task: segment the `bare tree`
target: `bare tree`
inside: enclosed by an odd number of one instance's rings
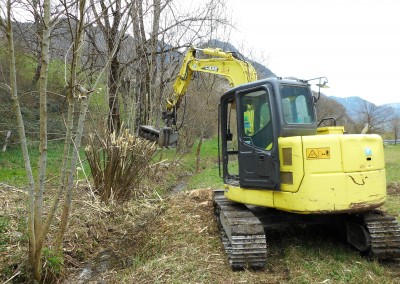
[[[0,17],[0,26],[6,31],[9,52],[11,57],[10,72],[10,84],[9,89],[14,105],[15,114],[17,118],[19,135],[29,184],[28,193],[28,224],[29,246],[29,264],[32,270],[34,280],[40,282],[42,265],[42,250],[48,233],[56,212],[61,196],[66,193],[65,201],[58,238],[56,244],[60,245],[66,227],[71,201],[71,194],[75,175],[79,149],[83,132],[83,127],[88,104],[87,99],[88,92],[78,81],[77,75],[79,67],[80,55],[82,49],[83,27],[86,0],[79,1],[79,13],[77,17],[78,21],[75,40],[72,47],[73,53],[73,59],[71,65],[70,79],[68,85],[69,92],[68,97],[69,106],[68,113],[68,126],[65,138],[64,153],[61,170],[59,187],[56,196],[45,220],[43,213],[43,196],[45,188],[45,183],[47,164],[47,83],[48,74],[49,53],[51,22],[50,17],[51,5],[49,0],[43,1],[43,31],[41,41],[41,63],[39,81],[40,107],[40,143],[39,147],[40,153],[38,165],[39,165],[38,182],[34,181],[25,133],[24,123],[21,112],[16,78],[15,53],[12,20],[12,2],[8,0],[6,10],[5,20]],[[72,136],[74,124],[73,120],[74,104],[80,103],[79,119],[75,131],[75,138],[72,142]],[[73,143],[72,156],[70,150]]]
[[[136,81],[139,85],[136,89],[136,100],[139,106],[138,121],[148,121],[150,117],[150,111],[153,94],[152,89],[155,81],[157,68],[155,67],[158,42],[158,35],[160,23],[160,15],[162,11],[170,1],[166,1],[161,7],[161,0],[154,0],[152,4],[149,5],[139,0],[134,0],[131,12],[131,16],[133,20],[134,48],[137,58],[139,68],[135,68],[135,73]],[[152,15],[153,21],[149,39],[147,38],[145,29],[146,11],[149,11],[152,10]]]
[[[98,5],[91,0],[91,8],[96,20],[96,22],[100,28],[105,41],[107,50],[106,57],[107,59],[111,54],[111,63],[108,69],[107,76],[109,107],[108,127],[110,132],[119,131],[121,126],[121,122],[119,102],[118,93],[120,85],[121,65],[119,58],[119,54],[126,30],[128,26],[128,18],[126,14],[130,9],[130,4],[126,4],[124,7],[124,2],[121,0],[102,0],[98,1]]]
[[[5,10],[2,5],[2,15],[0,15],[0,24],[3,30],[5,31],[8,45],[8,50],[10,58],[10,84],[9,89],[18,125],[18,129],[23,157],[29,185],[28,190],[28,231],[30,247],[29,248],[29,263],[32,265],[34,261],[36,237],[35,232],[34,217],[35,195],[34,197],[35,189],[35,184],[30,160],[25,132],[25,128],[22,116],[19,102],[17,85],[16,74],[15,52],[13,31],[12,22],[12,14],[11,12],[12,4],[11,0],[7,0]],[[2,19],[3,14],[6,20]]]
[[[38,184],[35,186],[26,140],[24,125],[20,108],[18,95],[16,78],[15,55],[11,10],[12,4],[10,0],[7,0],[6,23],[2,21],[2,25],[6,31],[8,43],[8,49],[11,58],[10,73],[10,79],[11,85],[10,89],[16,115],[18,122],[21,145],[25,163],[25,167],[27,174],[29,183],[28,196],[28,210],[29,250],[29,262],[32,268],[35,280],[40,280],[41,258],[41,247],[38,247],[39,240],[43,231],[42,228],[43,206],[43,193],[46,170],[47,152],[47,108],[46,104],[47,96],[48,51],[50,28],[50,0],[45,0],[44,5],[44,26],[42,42],[42,62],[40,74],[40,142],[39,150],[40,152],[39,161],[39,173]]]
[[[390,123],[390,128],[393,133],[394,138],[394,142],[396,146],[397,145],[397,141],[399,136],[400,130],[400,119],[399,115],[394,115],[391,120]]]
[[[142,63],[145,71],[136,81],[144,80],[146,87],[140,93],[139,105],[144,105],[146,116],[150,120],[155,107],[155,101],[162,101],[161,90],[174,78],[170,76],[174,71],[170,63],[178,61],[179,55],[176,51],[204,37],[214,28],[214,23],[218,22],[218,10],[214,9],[221,1],[212,2],[202,10],[195,17],[188,15],[181,16],[168,14],[173,12],[172,0],[155,0],[150,3],[137,0],[135,8],[143,7],[142,11],[135,14],[135,19],[142,17],[139,29],[141,36],[140,43],[133,55],[121,66],[120,52],[126,29],[130,23],[125,11],[131,11],[130,6],[121,0],[111,1],[100,1],[98,5],[92,1],[91,9],[93,18],[102,29],[107,49],[103,62],[104,68],[98,73],[96,82],[87,91],[82,60],[84,30],[88,24],[86,5],[86,0],[61,1],[61,6],[55,9],[50,0],[28,3],[35,11],[35,23],[40,20],[40,28],[38,34],[40,41],[40,65],[37,79],[40,109],[40,154],[38,164],[38,176],[36,181],[32,170],[25,133],[25,127],[21,112],[16,73],[12,15],[14,9],[12,0],[1,0],[7,4],[0,7],[0,25],[6,36],[10,58],[9,82],[6,86],[10,93],[18,123],[18,129],[28,180],[28,223],[29,245],[29,262],[35,281],[40,281],[42,265],[42,250],[45,244],[47,235],[54,220],[61,201],[64,200],[63,208],[60,218],[60,226],[57,237],[54,241],[54,247],[59,251],[62,245],[63,236],[66,230],[71,206],[76,167],[87,109],[89,94],[97,87],[104,70],[107,70],[109,101],[111,107],[118,106],[118,91],[121,85],[121,74],[128,71],[132,64],[138,69]],[[52,29],[60,18],[68,20],[72,42],[69,53],[65,55],[66,69],[65,93],[68,106],[63,158],[60,170],[59,184],[56,195],[48,209],[44,207],[44,197],[46,186],[48,135],[48,113],[47,106],[48,100],[50,36]],[[109,123],[113,128],[120,122],[119,109],[111,109]],[[75,107],[79,108],[78,122],[74,121],[76,111]],[[145,24],[149,19],[153,20],[149,28]],[[168,40],[175,45],[167,44]],[[51,11],[56,12],[52,17]]]
[[[227,23],[223,10],[224,4],[222,0],[206,2],[191,10],[190,13],[183,10],[173,0],[154,0],[147,3],[143,1],[135,0],[131,10],[131,15],[133,22],[134,48],[134,56],[131,60],[134,71],[130,79],[136,83],[134,90],[135,104],[138,109],[135,120],[135,127],[141,124],[153,124],[154,121],[158,121],[165,106],[164,103],[169,94],[164,93],[168,90],[172,90],[166,86],[175,79],[181,57],[181,51],[194,44],[200,44],[208,38],[216,31],[219,25]],[[152,25],[145,25],[150,20]]]
[[[192,131],[194,137],[198,138],[198,143],[196,149],[196,172],[200,172],[200,153],[202,145],[204,139],[212,137],[216,133],[218,122],[218,106],[220,97],[223,93],[223,89],[229,85],[225,78],[220,78],[212,74],[200,74],[198,79],[191,89],[192,89],[192,95],[190,99],[192,115],[189,118],[189,123],[185,127],[187,132]]]
[[[385,124],[390,121],[392,116],[393,112],[392,108],[384,106],[377,106],[374,104],[367,101],[363,100],[357,111],[359,118],[358,122],[361,128],[368,124],[368,133],[382,133],[384,130]]]
[[[317,119],[320,123],[322,119],[333,118],[336,120],[337,125],[341,125],[345,127],[346,132],[350,133],[355,132],[355,126],[353,121],[347,114],[345,107],[333,99],[321,94],[320,99],[316,105]],[[314,96],[318,96],[314,91]],[[327,121],[327,123],[332,123],[332,121]]]

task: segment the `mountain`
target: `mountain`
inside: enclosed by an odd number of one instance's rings
[[[357,120],[359,115],[359,110],[362,105],[366,102],[368,104],[373,104],[357,96],[355,96],[344,98],[332,96],[329,97],[333,99],[344,106],[348,115],[354,120]]]
[[[397,113],[400,115],[400,103],[392,103],[383,105],[384,106],[393,108],[396,112]]]
[[[64,59],[65,54],[69,54],[71,38],[69,35],[69,28],[68,24],[65,20],[61,20],[53,31],[51,45],[51,58]],[[243,56],[238,48],[227,42],[224,42],[216,39],[212,39],[198,47],[204,48],[207,47],[220,48],[226,51],[235,53],[237,57],[245,60],[251,63],[257,71],[259,79],[270,77],[277,77],[272,71],[261,63]],[[343,105],[348,115],[352,120],[357,121],[360,107],[365,103],[373,105],[372,103],[356,96],[346,98],[342,98],[331,96],[330,98]],[[19,23],[18,27],[15,34],[16,42],[21,46],[35,48],[34,44],[36,37],[31,23]],[[88,30],[88,37],[93,39],[96,44],[97,51],[105,52],[106,48],[106,44],[103,36],[98,27],[92,26]],[[121,50],[121,59],[126,59],[131,55],[132,51],[130,49],[134,40],[131,36],[127,35]],[[165,55],[164,61],[167,62],[179,61],[182,55],[179,51],[172,51]],[[383,105],[382,107],[391,108],[400,116],[400,103]],[[100,67],[103,63],[103,57],[97,57],[96,62]],[[166,50],[174,48],[165,43],[159,42]],[[158,56],[157,61],[161,60],[161,56]]]
[[[329,98],[333,99],[345,107],[346,112],[349,117],[354,121],[360,121],[360,114],[363,112],[365,116],[365,109],[369,109],[370,115],[375,115],[379,117],[387,116],[385,117],[390,119],[383,123],[388,128],[388,121],[392,118],[396,116],[400,117],[400,103],[394,103],[377,106],[374,104],[357,96],[347,97],[348,98],[343,98],[332,96]],[[364,105],[367,104],[367,107]]]
[[[221,41],[214,39],[212,39],[205,44],[205,46],[215,48],[220,48],[226,51],[228,51],[236,53],[245,60],[251,63],[256,70],[260,79],[271,77],[276,77],[276,75],[268,68],[262,64],[258,62],[243,56],[237,48],[231,44],[226,42]]]

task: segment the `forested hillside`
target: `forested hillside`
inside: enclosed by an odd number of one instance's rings
[[[354,96],[352,97],[342,98],[333,96],[331,98],[342,105],[350,119],[355,122],[355,130],[360,131],[367,123],[369,127],[369,133],[378,133],[384,135],[386,139],[393,139],[397,140],[400,114],[399,104],[387,104],[379,106],[376,105],[359,97]]]
[[[164,106],[164,101],[172,92],[171,86],[178,71],[184,52],[189,45],[196,45],[202,48],[207,47],[216,47],[224,50],[241,53],[238,49],[229,43],[215,39],[208,39],[194,40],[187,44],[176,46],[160,40],[154,45],[156,51],[149,59],[149,55],[143,55],[147,62],[154,65],[151,78],[142,74],[141,64],[139,58],[141,50],[137,48],[138,43],[136,38],[126,29],[124,34],[120,33],[120,41],[116,58],[119,67],[113,71],[118,74],[115,88],[108,89],[103,87],[110,78],[117,77],[108,71],[108,80],[103,72],[101,79],[91,110],[96,111],[100,117],[105,117],[110,109],[115,112],[111,117],[122,116],[129,119],[125,123],[136,128],[141,124],[150,124],[161,125],[161,116]],[[387,133],[388,137],[393,136],[393,125],[399,115],[399,108],[394,105],[386,105],[378,107],[358,97],[352,97],[344,98],[324,96],[317,105],[318,119],[329,117],[334,117],[339,125],[344,125],[349,133],[360,131],[367,122],[375,128],[374,132]],[[65,127],[60,116],[65,110],[65,74],[64,58],[71,58],[69,50],[74,34],[75,22],[62,19],[55,24],[52,30],[50,44],[49,93],[49,134],[52,139],[58,139],[62,137]],[[15,30],[14,38],[17,49],[17,78],[19,85],[19,92],[24,93],[22,111],[26,121],[30,121],[39,115],[39,105],[34,98],[39,76],[40,62],[37,58],[40,52],[40,46],[35,35],[34,23],[28,22],[14,22]],[[101,27],[92,24],[85,29],[84,51],[81,57],[89,71],[87,80],[93,83],[95,75],[105,67],[107,50],[110,46]],[[6,99],[6,90],[2,87],[2,103],[0,111],[4,119],[0,124],[0,132],[5,133],[10,131],[16,134],[16,126],[13,122],[11,102]],[[190,87],[188,102],[189,113],[194,113],[199,102],[198,91],[203,92],[202,87],[208,88],[203,83],[208,80],[199,79],[202,83]],[[244,57],[256,68],[259,78],[271,77],[276,75],[270,69],[255,60]],[[3,80],[7,83],[9,61],[5,46],[1,46],[2,50],[0,54],[0,69],[4,75]],[[27,123],[26,128],[29,137],[37,141],[39,124]],[[226,82],[221,78],[211,78],[219,82],[219,91],[214,90],[216,99],[227,88]],[[113,99],[119,104],[108,102],[108,109],[106,96],[111,91],[117,94]],[[141,94],[148,93],[147,90],[151,90],[152,98],[144,98]],[[210,113],[213,118],[216,108],[209,104]],[[17,141],[16,135],[11,135],[11,141]],[[188,127],[182,131],[189,131],[192,127]],[[331,99],[337,102],[343,106],[336,105]],[[193,118],[197,115],[187,114]],[[186,134],[190,137],[197,134]],[[184,125],[190,124],[188,119]],[[133,53],[134,49],[138,54]]]

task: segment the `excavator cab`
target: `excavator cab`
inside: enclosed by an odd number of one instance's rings
[[[315,135],[317,128],[314,101],[309,86],[306,82],[294,80],[284,80],[280,78],[271,78],[240,86],[224,94],[221,99],[220,123],[221,127],[222,146],[223,177],[226,184],[238,185],[242,188],[250,188],[280,190],[280,167],[278,141],[278,137]]]

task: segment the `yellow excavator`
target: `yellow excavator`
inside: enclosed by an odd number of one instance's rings
[[[186,93],[188,87],[196,72],[208,73],[222,76],[227,79],[231,87],[233,87],[257,80],[257,74],[254,68],[250,63],[246,62],[240,54],[235,52],[226,52],[218,48],[208,48],[202,49],[191,47],[187,52],[183,60],[181,68],[173,86],[173,95],[167,100],[166,109],[162,114],[165,126],[160,131],[150,125],[141,125],[139,129],[139,135],[149,140],[158,142],[160,147],[175,147],[179,136],[176,127],[177,115],[177,111]],[[210,58],[198,58],[196,54],[200,52]]]
[[[263,267],[267,260],[266,232],[283,225],[300,224],[327,224],[344,233],[348,243],[364,254],[372,255],[380,259],[400,259],[400,227],[395,217],[382,212],[378,208],[386,201],[386,180],[383,144],[380,136],[372,134],[344,134],[344,128],[340,126],[318,127],[315,106],[320,94],[314,96],[310,88],[310,80],[296,80],[277,77],[258,80],[254,68],[240,56],[217,49],[198,50],[191,48],[185,57],[181,70],[174,85],[175,94],[167,103],[166,111],[163,116],[166,123],[165,129],[158,131],[148,126],[141,127],[142,136],[149,137],[149,133],[158,139],[161,146],[176,143],[178,137],[174,128],[176,121],[176,112],[195,71],[225,76],[233,87],[221,96],[218,115],[219,133],[219,150],[220,172],[224,182],[223,190],[214,191],[215,214],[221,232],[221,236],[231,267],[235,269]],[[196,50],[212,57],[203,59],[196,58]],[[320,87],[327,83],[327,78],[317,78]]]

